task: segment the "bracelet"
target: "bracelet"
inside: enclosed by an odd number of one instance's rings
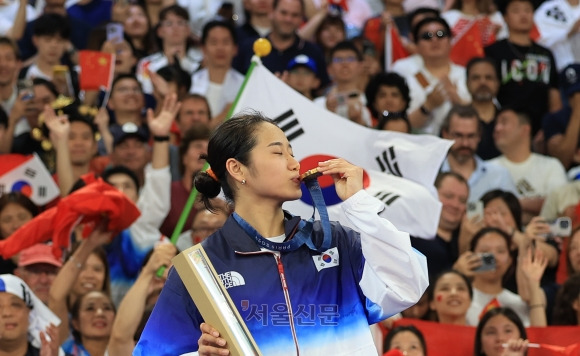
[[[156,142],[163,142],[168,141],[170,140],[170,136],[168,135],[164,136],[153,136],[153,140]]]
[[[69,259],[69,261],[73,262],[78,269],[82,269],[83,265],[82,263],[78,262],[74,256],[75,255],[71,255]]]
[[[421,113],[428,116],[431,112],[423,105],[421,105],[419,109]]]
[[[545,305],[543,304],[532,304],[534,305],[530,305],[529,308],[531,309],[540,307],[541,308],[545,308]]]

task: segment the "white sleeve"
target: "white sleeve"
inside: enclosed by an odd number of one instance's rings
[[[570,14],[566,14],[561,10],[565,10],[561,1],[548,1],[541,5],[536,11],[534,15],[534,22],[540,33],[539,43],[544,46],[551,48],[558,42],[564,42],[568,40],[568,34],[575,22]]]
[[[140,194],[137,205],[141,213],[140,217],[130,226],[131,238],[134,244],[140,248],[147,248],[153,246],[155,242],[159,241],[161,236],[159,228],[165,219],[170,209],[171,181],[171,176],[169,166],[159,169],[153,169],[149,163],[145,168],[145,183]]]
[[[362,251],[365,261],[360,287],[367,298],[381,307],[384,315],[391,315],[406,309],[415,304],[421,297],[429,284],[426,260],[425,256],[411,246],[409,234],[397,230],[393,224],[377,214],[384,209],[384,204],[379,200],[371,196],[366,191],[362,190],[343,202],[342,206],[349,224],[355,228],[361,235]]]

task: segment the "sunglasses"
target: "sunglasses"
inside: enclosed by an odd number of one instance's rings
[[[441,39],[449,36],[449,32],[443,30],[439,30],[435,32],[425,32],[420,35],[420,38],[428,41],[435,37]]]

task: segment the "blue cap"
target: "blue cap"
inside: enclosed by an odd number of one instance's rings
[[[298,66],[302,66],[306,67],[312,71],[316,76],[317,74],[317,67],[315,61],[311,58],[306,55],[302,54],[300,54],[292,59],[288,64],[287,69],[291,70]]]

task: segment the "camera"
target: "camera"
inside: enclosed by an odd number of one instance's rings
[[[549,222],[548,223],[550,227],[550,232],[548,237],[552,237],[556,236],[563,237],[567,237],[571,235],[572,229],[572,223],[570,217],[561,217]]]
[[[496,269],[496,263],[495,256],[491,253],[480,253],[476,254],[480,257],[482,263],[479,267],[473,270],[475,272],[479,272],[492,271]]]

